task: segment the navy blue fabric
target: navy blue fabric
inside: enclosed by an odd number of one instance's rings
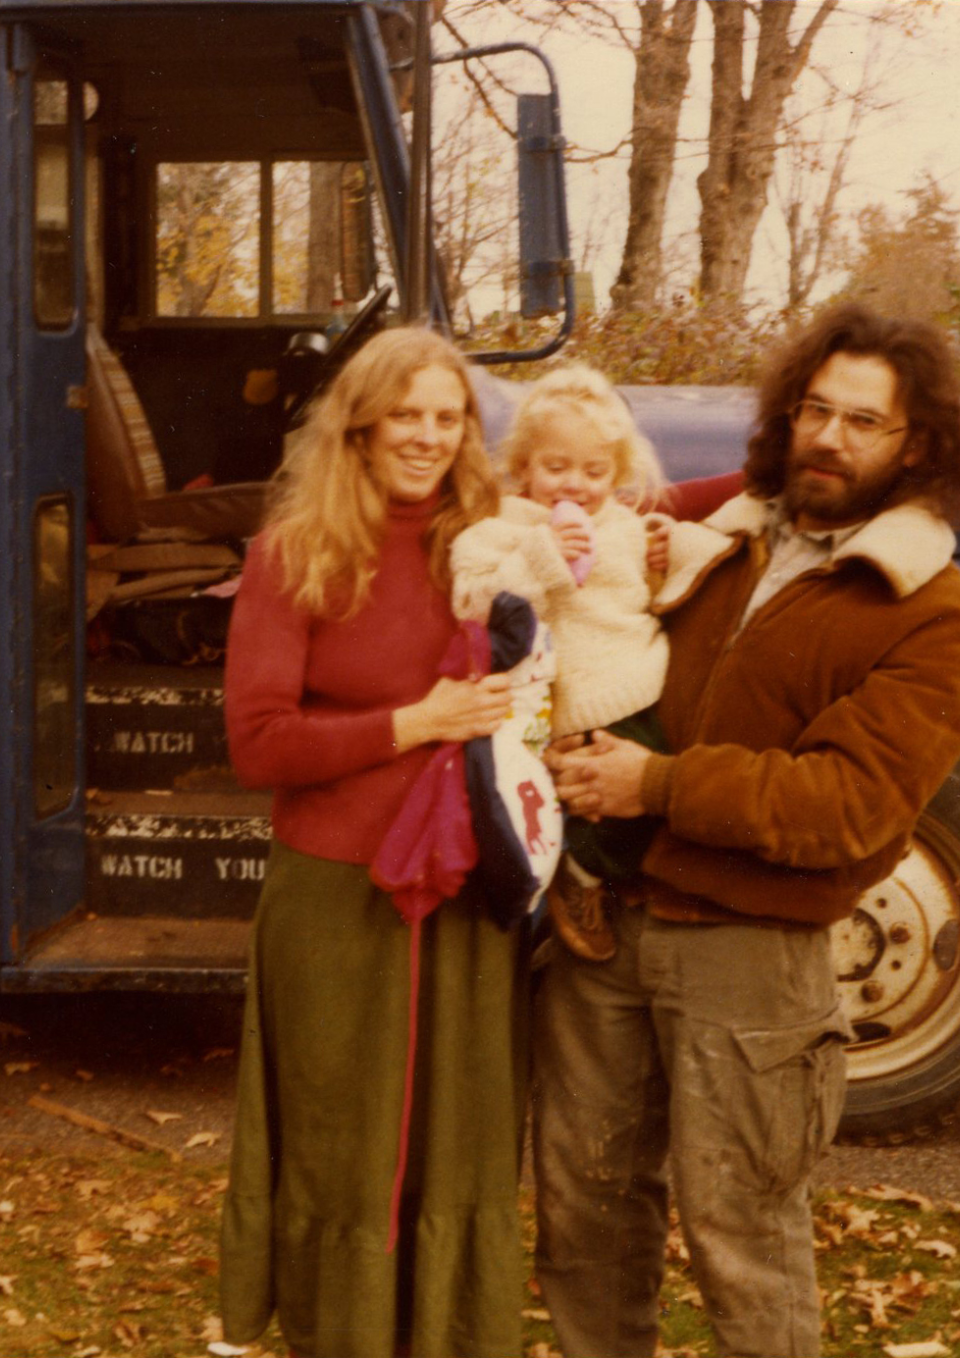
[[[542,885],[531,870],[526,849],[517,835],[497,785],[497,774],[491,738],[483,737],[468,741],[464,748],[465,776],[479,863],[470,875],[481,887],[487,898],[491,916],[505,930],[525,918],[531,899]],[[507,592],[501,592],[493,599],[488,623],[491,651],[491,672],[504,672],[522,661],[531,652],[538,620],[529,602]]]
[[[506,591],[502,591],[495,596],[491,606],[488,623],[491,648],[491,672],[504,672],[514,667],[530,654],[536,633],[537,619],[533,609],[528,601]]]

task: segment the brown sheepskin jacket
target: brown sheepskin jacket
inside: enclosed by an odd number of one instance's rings
[[[683,596],[658,600],[671,641],[671,660],[659,711],[673,755],[651,756],[641,790],[645,809],[666,819],[642,862],[645,906],[663,919],[730,922],[732,912],[765,924],[825,926],[851,912],[861,892],[888,876],[907,849],[917,817],[960,756],[960,571],[951,563],[955,535],[944,521],[914,503],[881,512],[839,547],[830,566],[801,574],[755,612],[738,634],[738,623],[767,557],[767,505],[741,494],[706,521],[734,539]]]

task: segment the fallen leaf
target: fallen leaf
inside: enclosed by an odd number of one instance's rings
[[[96,1194],[104,1194],[110,1189],[111,1185],[110,1180],[100,1179],[85,1179],[77,1182],[76,1187],[78,1193],[82,1200],[87,1200]]]
[[[78,1233],[74,1241],[74,1248],[78,1254],[89,1254],[99,1250],[111,1240],[109,1233],[93,1228],[86,1228]]]
[[[10,1076],[18,1074],[27,1073],[35,1069],[39,1066],[39,1062],[35,1061],[14,1061],[5,1063],[4,1068],[6,1075]]]
[[[182,1119],[182,1113],[147,1110],[144,1115],[155,1123],[161,1126],[168,1122]]]
[[[132,1348],[139,1344],[145,1333],[144,1328],[138,1324],[122,1321],[114,1327],[113,1333],[125,1347]]]
[[[824,1204],[824,1212],[840,1222],[846,1235],[861,1238],[871,1238],[881,1214],[878,1209],[865,1209],[852,1202],[844,1201],[831,1202]]]
[[[147,1211],[135,1215],[123,1222],[122,1229],[129,1233],[134,1243],[145,1243],[155,1231],[160,1219],[156,1213],[151,1211]]]
[[[48,1331],[56,1340],[62,1344],[72,1344],[78,1342],[81,1337],[79,1331],[58,1327],[53,1327]]]
[[[0,1293],[6,1296],[13,1296],[13,1283],[18,1275],[0,1275]]]
[[[27,1325],[27,1319],[17,1308],[8,1308],[3,1311],[3,1318],[8,1325],[15,1327],[21,1327]]]
[[[214,1146],[220,1138],[219,1134],[207,1131],[203,1131],[195,1134],[185,1143],[185,1148],[188,1149],[203,1146]]]
[[[678,1303],[686,1303],[698,1310],[703,1308],[703,1300],[698,1290],[694,1288],[685,1292],[677,1294],[674,1300]]]
[[[221,1047],[219,1048],[212,1048],[205,1052],[202,1058],[204,1062],[220,1059],[230,1058],[234,1056],[235,1052],[235,1048],[229,1047]]]
[[[940,1259],[949,1259],[957,1256],[957,1247],[946,1241],[934,1239],[917,1241],[914,1246],[915,1249],[931,1254]]]
[[[933,1201],[924,1195],[889,1185],[879,1184],[859,1193],[860,1196],[882,1201],[895,1202],[916,1208],[922,1211],[932,1211],[934,1207]]]
[[[525,1309],[521,1312],[523,1317],[530,1320],[545,1322],[549,1322],[551,1318],[549,1311],[542,1309]]]
[[[158,1192],[145,1201],[144,1206],[160,1213],[170,1212],[179,1208],[180,1204],[179,1199],[169,1194],[162,1192]]]
[[[208,1315],[202,1323],[201,1332],[201,1338],[211,1343],[223,1343],[223,1338],[222,1322],[220,1317],[216,1315]]]
[[[950,1350],[937,1340],[900,1344],[892,1344],[884,1346],[883,1352],[890,1358],[950,1358]]]
[[[95,1080],[95,1075],[90,1071],[83,1069],[77,1069],[74,1073],[75,1077],[84,1082],[89,1082]]]
[[[113,1258],[105,1253],[102,1252],[94,1254],[82,1254],[75,1260],[74,1267],[78,1270],[85,1270],[97,1268],[107,1268],[113,1266],[114,1262]]]

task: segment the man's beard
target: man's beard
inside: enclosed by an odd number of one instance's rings
[[[792,454],[788,463],[784,497],[785,506],[791,520],[801,513],[828,523],[853,523],[870,517],[886,504],[904,498],[904,491],[910,479],[910,468],[904,466],[902,453],[893,461],[859,476],[847,459],[839,458],[829,452],[812,449],[800,454]],[[808,479],[802,479],[800,474],[808,465],[831,472],[841,479],[820,485]]]

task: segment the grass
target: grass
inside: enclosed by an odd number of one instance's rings
[[[99,1158],[70,1156],[18,1159],[0,1157],[0,1358],[204,1358],[209,1342],[219,1337],[217,1314],[217,1241],[224,1166],[173,1165],[163,1156],[113,1151]],[[818,1263],[823,1297],[824,1358],[883,1358],[910,1343],[940,1344],[943,1355],[960,1351],[960,1205],[935,1205],[916,1195],[877,1189],[875,1194],[821,1193],[816,1201]],[[667,1281],[663,1292],[662,1349],[664,1358],[707,1358],[715,1352],[676,1225],[669,1240]],[[524,1317],[526,1358],[551,1358],[558,1350],[532,1275],[528,1280]],[[285,1358],[286,1348],[274,1328],[249,1353],[249,1358]],[[529,1272],[534,1234],[532,1192],[520,1194]]]

